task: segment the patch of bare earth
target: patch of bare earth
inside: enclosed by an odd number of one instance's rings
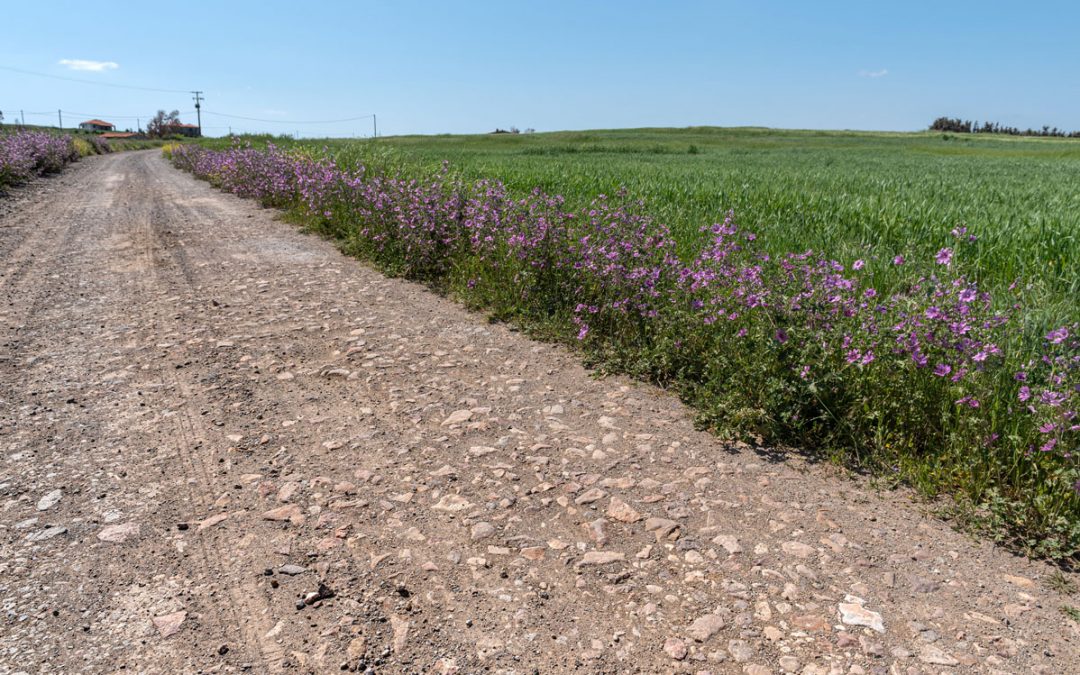
[[[111,155],[80,166],[0,214],[0,604],[0,672],[255,672],[530,673],[587,672],[802,673],[1077,672],[1080,627],[1059,610],[1080,601],[1065,594],[1075,577],[1051,577],[1053,569],[959,535],[894,493],[880,494],[793,457],[780,462],[694,431],[688,412],[670,396],[617,377],[597,381],[560,348],[535,343],[410,284],[385,278],[261,209],[180,174],[151,152]]]

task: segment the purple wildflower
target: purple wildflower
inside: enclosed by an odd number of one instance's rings
[[[1065,402],[1066,398],[1065,394],[1058,392],[1047,390],[1040,395],[1040,402],[1051,407],[1058,407]]]
[[[1046,340],[1053,344],[1059,344],[1069,337],[1069,333],[1068,328],[1063,326],[1048,333],[1045,337]]]

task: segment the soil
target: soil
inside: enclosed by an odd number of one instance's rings
[[[263,209],[181,174],[153,151],[100,156],[5,197],[0,213],[0,627],[0,673],[378,672],[383,673],[799,673],[1078,672],[1080,627],[1062,608],[1080,605],[1077,576],[956,533],[903,491],[884,492],[799,456],[727,444],[694,429],[691,412],[663,391],[616,377],[597,379],[563,348],[535,342],[410,283],[388,279]]]

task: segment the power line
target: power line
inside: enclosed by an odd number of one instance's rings
[[[330,120],[277,120],[249,117],[209,111],[201,111],[208,114],[226,118],[259,122],[304,125],[309,124],[329,124],[371,119],[375,125],[377,118],[375,114],[370,114],[353,117]],[[113,115],[101,113],[89,113],[66,110],[59,110],[55,112],[49,111],[42,112],[26,111],[22,114],[34,116],[50,116],[54,114],[60,115],[65,114],[89,119],[124,120],[139,120],[146,115]],[[200,113],[201,105],[194,110],[188,110],[178,113],[182,116]],[[205,125],[205,128],[221,129],[231,127],[212,125]],[[204,128],[200,118],[199,128]],[[200,104],[203,99],[199,91]]]
[[[51,74],[0,65],[1,70],[27,75],[46,78],[107,87],[156,92],[195,94],[195,110],[182,113],[187,115],[194,111],[199,118],[199,126],[201,127],[201,111],[202,91],[179,90],[102,82]],[[208,114],[227,118],[268,123],[283,124],[329,124],[349,122],[368,119],[372,119],[374,125],[376,118],[375,114],[369,114],[346,118],[326,120],[287,120],[258,118],[206,111]],[[109,115],[99,115],[119,119],[138,119],[138,116]],[[63,111],[73,115],[87,115],[87,113]],[[50,113],[31,113],[31,115],[52,114]]]
[[[242,120],[291,124],[320,124],[344,122],[375,118],[375,114],[370,114],[356,117],[333,120],[303,121],[287,120],[275,120],[247,117],[208,111],[203,111],[210,115]],[[63,110],[63,113],[76,116],[80,116],[117,119],[137,119],[146,115],[114,115],[102,113],[88,113],[76,111]],[[53,111],[36,112],[32,111],[25,111],[26,115],[52,115]],[[181,116],[198,113],[197,109],[179,112]]]
[[[100,119],[108,118],[113,119],[140,119],[147,115],[137,115],[133,116],[119,115],[112,115],[100,113],[88,113],[65,110],[63,112],[70,115],[83,116],[90,118],[96,117]],[[187,115],[192,114],[195,110],[179,112],[180,115]]]
[[[355,117],[329,120],[281,120],[267,119],[233,115],[209,111],[205,111],[209,115],[213,115],[228,118],[271,123],[294,124],[325,124],[347,122],[374,118],[375,114],[368,114]]]
[[[173,93],[189,93],[188,91],[120,84],[116,83],[102,82],[49,74],[15,68],[7,66],[0,66],[0,70],[4,70],[21,74],[93,85],[136,90],[160,92]]]

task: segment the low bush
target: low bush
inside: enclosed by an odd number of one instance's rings
[[[0,186],[12,185],[24,182],[32,177],[61,171],[65,165],[78,159],[80,154],[74,140],[69,135],[58,135],[37,131],[21,131],[6,135],[0,135]]]

